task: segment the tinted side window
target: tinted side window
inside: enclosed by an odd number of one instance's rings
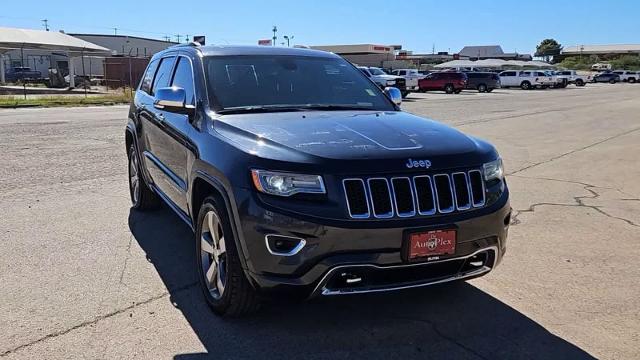
[[[479,74],[475,73],[467,73],[468,78],[478,78],[480,77]]]
[[[176,57],[168,57],[162,59],[159,66],[154,79],[151,95],[153,95],[158,88],[167,87],[169,83],[171,76],[171,71],[175,58]]]
[[[399,71],[399,75],[403,76],[406,75],[406,71]]]
[[[179,57],[172,83],[171,85],[179,87],[184,89],[186,96],[186,104],[193,105],[195,104],[194,91],[194,84],[193,73],[190,61],[184,57]]]
[[[515,76],[516,74],[516,73],[512,71],[507,71],[509,72],[504,72],[500,75],[503,76]]]
[[[151,62],[148,66],[145,73],[143,78],[142,78],[140,86],[140,90],[145,92],[146,93],[150,93],[154,74],[155,74],[159,62],[160,61],[156,59]]]

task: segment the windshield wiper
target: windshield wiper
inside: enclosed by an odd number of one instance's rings
[[[305,109],[320,110],[374,110],[372,106],[365,105],[351,104],[305,104],[304,107]]]
[[[258,105],[246,106],[230,107],[219,110],[217,113],[222,114],[253,113],[275,112],[294,111],[323,110],[327,111],[334,110],[373,110],[372,106],[352,104],[279,104],[275,105]]]
[[[256,105],[254,106],[246,106],[230,107],[219,110],[217,113],[222,114],[251,113],[277,112],[292,111],[304,111],[305,109],[301,107],[292,105]]]

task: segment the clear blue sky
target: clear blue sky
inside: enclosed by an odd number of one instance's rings
[[[258,39],[270,38],[272,25],[278,25],[279,43],[284,35],[294,35],[293,43],[311,45],[360,43],[401,44],[404,49],[430,53],[434,44],[436,51],[458,52],[465,45],[502,45],[505,52],[532,53],[543,38],[553,37],[564,45],[623,43],[640,43],[640,0],[619,0],[597,1],[539,0],[522,5],[522,1],[425,0],[421,1],[379,0],[357,1],[348,0],[248,1],[162,0],[150,1],[128,0],[73,0],[63,1],[38,0],[34,1],[3,1],[0,14],[0,26],[10,27],[43,28],[41,19],[49,19],[50,29],[86,33],[113,33],[113,27],[119,28],[118,33],[138,36],[160,38],[164,36],[206,34],[208,44],[255,44]]]

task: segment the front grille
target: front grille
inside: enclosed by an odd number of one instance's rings
[[[411,177],[393,177],[351,178],[343,180],[343,184],[349,216],[356,219],[377,218],[409,217],[451,213],[455,211],[462,211],[485,206],[485,190],[482,175],[479,170],[471,170],[466,172],[456,172],[449,174],[422,175]]]

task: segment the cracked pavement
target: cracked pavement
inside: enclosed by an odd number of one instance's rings
[[[586,358],[623,359],[640,358],[640,269],[634,265],[640,255],[640,84],[590,84],[583,88],[541,91],[497,90],[490,94],[411,94],[403,109],[439,120],[494,143],[504,158],[514,211],[507,253],[503,263],[488,276],[467,282],[387,294],[321,299],[301,304],[272,303],[253,317],[226,321],[211,315],[196,286],[189,229],[166,209],[144,215],[129,210],[123,135],[127,106],[62,109],[0,110],[0,245],[0,357],[9,359],[220,358],[319,358],[570,359]]]

